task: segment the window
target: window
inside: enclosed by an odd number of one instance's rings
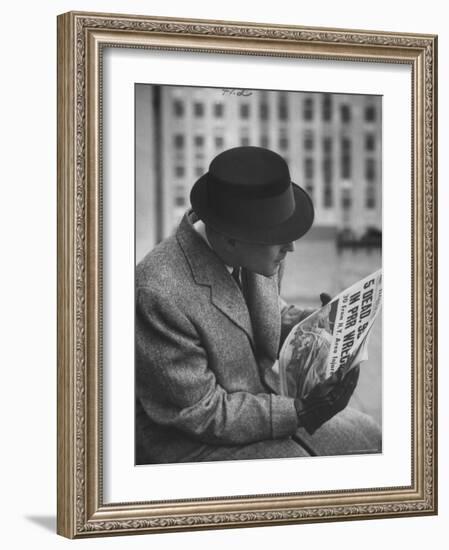
[[[370,151],[371,151],[375,150],[376,146],[375,140],[375,136],[372,134],[366,134],[365,137],[365,150]]]
[[[341,142],[342,152],[350,152],[351,148],[351,140],[347,137],[343,137]]]
[[[269,139],[268,135],[262,135],[260,139],[260,143],[261,147],[268,148],[269,148]]]
[[[194,138],[194,143],[196,147],[200,147],[204,146],[204,136],[202,135],[196,135]]]
[[[314,165],[313,158],[309,157],[306,157],[304,163],[304,174],[306,179],[313,179],[314,175]]]
[[[260,104],[259,108],[260,112],[260,119],[263,120],[267,120],[269,116],[269,108],[268,104],[264,99]]]
[[[280,120],[287,120],[288,116],[288,110],[287,97],[283,94],[279,96],[278,111],[278,115]]]
[[[222,103],[215,103],[214,105],[213,112],[214,110],[214,115],[216,118],[220,118],[224,116],[224,104]]]
[[[350,209],[352,204],[352,199],[351,190],[345,187],[342,191],[341,202],[342,208],[346,210]]]
[[[303,116],[304,120],[308,120],[308,121],[312,120],[314,115],[313,108],[313,99],[309,97],[305,99],[303,103]]]
[[[196,166],[195,169],[195,174],[197,177],[201,177],[205,172],[203,166]]]
[[[313,150],[314,146],[314,136],[312,132],[310,131],[309,131],[305,133],[304,138],[304,148],[306,151],[310,151]]]
[[[185,173],[185,169],[184,166],[180,165],[176,165],[178,166],[175,166],[175,173],[176,177],[184,177]]]
[[[183,185],[176,185],[175,190],[174,202],[176,207],[181,207],[185,206],[186,202],[185,189]]]
[[[173,104],[173,108],[174,116],[177,117],[183,117],[185,109],[184,110],[184,105],[183,101],[176,99],[178,100],[174,100]]]
[[[250,138],[249,131],[248,127],[243,127],[241,128],[240,129],[240,145],[242,146],[246,146],[250,145]]]
[[[323,204],[325,208],[331,208],[333,204],[333,198],[332,189],[329,185],[324,187],[323,198]]]
[[[280,136],[279,141],[279,148],[283,150],[284,150],[288,149],[289,143],[288,137],[286,136]]]
[[[323,176],[323,204],[324,208],[331,208],[333,205],[333,190],[332,186],[333,174],[333,168],[332,159],[329,153],[331,148],[332,142],[330,138],[324,138],[323,145],[325,140],[326,144],[324,148],[326,152],[323,158],[322,164]]]
[[[184,135],[182,134],[177,134],[175,135],[174,136],[174,144],[175,148],[180,149],[182,149],[184,146]]]
[[[376,109],[374,105],[369,105],[365,107],[365,111],[364,113],[366,122],[374,122],[376,119]]]
[[[326,156],[323,160],[323,175],[324,183],[330,185],[332,182],[332,162],[330,157]]]
[[[325,94],[323,98],[322,109],[322,115],[323,121],[327,122],[331,121],[332,117],[332,104],[331,97],[329,94]]]
[[[365,161],[365,177],[367,181],[372,182],[375,180],[376,176],[375,164],[375,160],[372,158],[367,158]]]
[[[215,146],[216,148],[220,148],[224,147],[224,138],[221,136],[215,136],[214,140]]]
[[[194,114],[195,117],[200,117],[204,116],[204,104],[201,102],[194,102],[193,106]]]
[[[349,105],[344,104],[340,106],[341,123],[348,123],[351,121],[352,113],[351,115],[351,110]]]
[[[332,152],[332,138],[328,137],[324,137],[323,140],[322,144],[323,146],[323,152],[326,154],[328,154]]]
[[[375,187],[372,185],[368,185],[366,189],[365,206],[368,209],[374,209],[376,206],[376,196]]]
[[[284,150],[288,149],[289,145],[289,141],[287,133],[287,131],[285,128],[281,128],[280,132],[279,141],[279,149]]]
[[[245,119],[249,118],[250,110],[250,105],[247,103],[242,103],[240,106],[240,117],[244,119]]]
[[[341,177],[344,179],[349,179],[351,176],[351,141],[348,137],[343,137],[341,144]]]

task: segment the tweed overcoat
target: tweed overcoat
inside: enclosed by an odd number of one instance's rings
[[[136,271],[136,464],[194,460],[207,445],[239,445],[288,437],[297,431],[297,416],[293,399],[279,394],[279,380],[272,367],[279,351],[283,302],[279,299],[277,275],[269,278],[249,272],[247,277],[245,297],[222,261],[194,229],[195,214],[190,210],[184,217],[175,233],[152,250],[139,264]]]

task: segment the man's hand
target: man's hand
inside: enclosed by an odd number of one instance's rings
[[[297,411],[299,426],[304,427],[309,434],[313,434],[317,429],[346,407],[350,399],[357,384],[359,376],[359,367],[358,365],[345,374],[339,369],[328,379],[314,387],[308,395],[304,399],[295,398],[295,406]]]

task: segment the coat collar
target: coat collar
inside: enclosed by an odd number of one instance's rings
[[[271,388],[277,391],[278,387],[276,381],[271,380],[271,372],[268,368],[277,357],[280,335],[280,319],[277,277],[268,278],[258,274],[244,271],[243,283],[245,288],[245,298],[230,274],[223,262],[196,231],[192,225],[198,219],[191,209],[184,216],[176,233],[176,237],[189,265],[196,284],[210,287],[212,303],[247,334],[251,342],[255,354],[262,369],[262,375]]]
[[[253,330],[248,309],[241,291],[231,276],[222,260],[218,256],[195,230],[192,224],[198,219],[191,209],[185,214],[177,231],[176,236],[187,261],[191,269],[193,277],[197,285],[209,286],[211,290],[211,300],[214,305],[243,330],[247,333],[253,346],[255,345]]]

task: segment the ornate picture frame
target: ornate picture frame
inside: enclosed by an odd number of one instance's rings
[[[429,35],[334,29],[108,14],[69,12],[58,17],[58,512],[57,529],[59,534],[71,538],[96,536],[272,525],[295,523],[428,515],[437,514],[437,203],[437,36]],[[243,496],[223,495],[201,498],[153,498],[150,487],[145,501],[106,502],[104,498],[105,485],[103,428],[106,412],[103,407],[105,363],[103,353],[104,296],[103,227],[103,53],[108,48],[132,50],[196,52],[206,56],[236,54],[246,59],[265,57],[408,66],[411,72],[411,212],[410,243],[411,312],[406,313],[411,329],[410,399],[410,459],[411,483],[406,485],[275,493],[268,491]]]

